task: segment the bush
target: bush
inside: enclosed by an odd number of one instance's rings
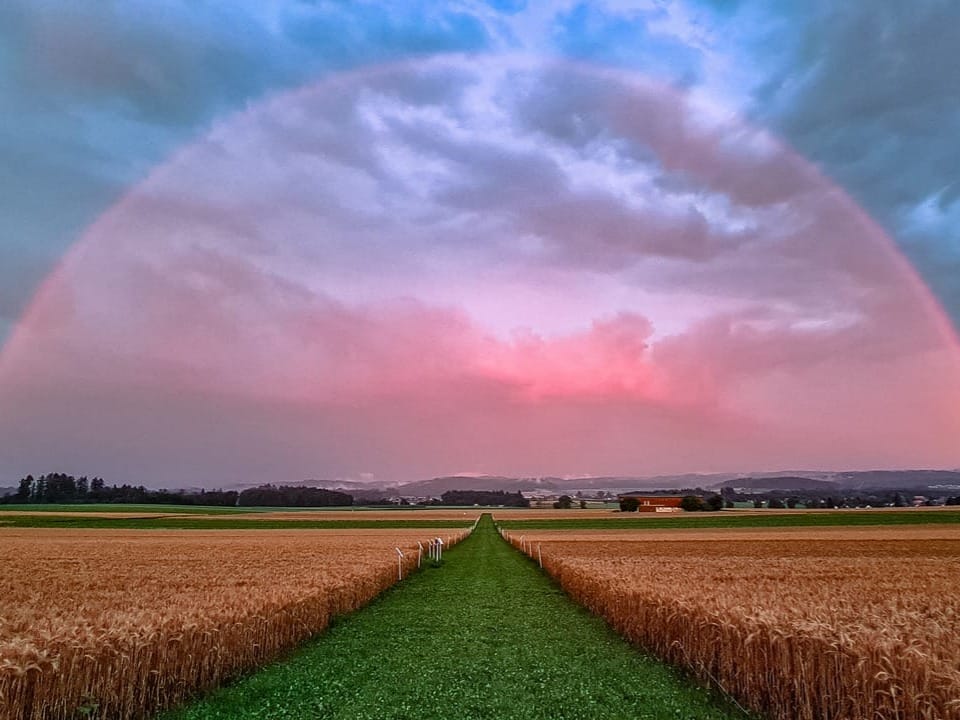
[[[636,498],[630,497],[625,497],[620,500],[620,512],[637,512],[639,508],[639,502]]]
[[[681,509],[688,511],[700,511],[704,509],[704,505],[703,501],[700,497],[693,495],[683,496],[680,505]]]

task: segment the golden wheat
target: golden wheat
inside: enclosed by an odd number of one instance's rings
[[[417,542],[436,534],[423,530],[275,531],[135,531],[0,529],[0,720],[63,720],[93,709],[97,718],[141,718],[266,661],[327,627],[331,617],[363,606],[398,579],[398,546],[406,553],[402,561],[404,574],[417,567]],[[464,530],[446,530],[439,533],[451,545],[466,535]]]
[[[541,563],[574,599],[601,616],[630,640],[667,660],[685,666],[765,716],[786,720],[956,720],[960,715],[960,531],[954,528],[874,529],[850,530],[791,529],[787,531],[626,531],[529,533],[507,533],[509,540]]]

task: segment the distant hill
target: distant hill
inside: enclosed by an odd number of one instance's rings
[[[877,470],[867,471],[838,473],[837,478],[841,486],[845,489],[857,490],[870,489],[911,489],[915,488],[944,489],[960,489],[960,471],[954,470]]]
[[[445,492],[471,490],[484,491],[568,493],[598,491],[619,492],[687,489],[700,488],[716,491],[725,486],[740,488],[749,492],[786,492],[792,491],[824,494],[841,491],[858,491],[867,489],[890,490],[960,489],[960,470],[912,470],[839,472],[823,471],[787,470],[756,473],[692,473],[654,476],[518,477],[495,475],[460,475],[444,476],[398,484],[344,480],[324,480],[276,481],[286,486],[326,488],[350,493],[356,497],[377,498],[399,495],[409,497],[439,497]],[[222,489],[244,490],[259,485],[253,483],[226,486]]]
[[[798,476],[775,476],[773,477],[749,477],[739,478],[723,483],[723,486],[730,487],[739,491],[769,492],[776,491],[835,492],[840,488],[835,482]]]
[[[407,496],[425,496],[438,497],[447,492],[468,490],[517,492],[541,489],[551,491],[561,490],[554,478],[517,478],[501,476],[445,476],[402,484],[393,489],[398,493]]]
[[[566,478],[553,476],[537,477],[516,477],[489,475],[447,476],[403,484],[387,490],[405,496],[429,496],[438,497],[448,491],[473,490],[516,492],[542,491],[558,493],[572,493],[578,491],[606,490],[611,491],[669,489],[703,486],[707,483],[736,476],[725,474],[713,476],[689,475],[644,477],[630,476],[601,476]]]
[[[322,488],[340,490],[350,492],[359,492],[369,489],[378,490],[382,488],[382,484],[343,480],[329,480],[307,479],[305,480],[285,480],[275,481],[273,483],[287,487]],[[222,485],[223,489],[240,491],[262,486],[264,482],[252,482],[250,483],[235,483]]]

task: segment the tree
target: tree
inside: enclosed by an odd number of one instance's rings
[[[763,506],[763,501],[764,500],[757,498],[753,500],[753,507],[756,508],[762,508]]]
[[[46,487],[46,476],[42,475],[36,478],[32,498],[32,502],[43,503],[48,501]]]
[[[784,509],[785,505],[783,501],[778,498],[773,498],[768,502],[768,507],[772,509]]]
[[[570,509],[572,506],[572,498],[567,495],[561,495],[558,499],[557,504],[558,509]]]
[[[786,504],[788,509],[794,509],[796,508],[798,503],[798,499],[794,497],[792,497],[787,500]]]
[[[688,511],[700,511],[704,509],[703,499],[695,495],[687,495],[682,498],[680,505],[681,509]]]
[[[722,496],[718,494],[714,494],[709,497],[706,502],[706,509],[710,511],[718,511],[723,509],[724,505],[724,500]]]
[[[580,509],[585,509],[587,508],[587,504],[586,500],[582,499],[579,501],[579,505]]]
[[[639,508],[639,501],[634,497],[624,497],[620,499],[619,507],[621,512],[637,512]]]
[[[28,503],[32,498],[34,490],[34,480],[33,476],[28,474],[28,475],[20,480],[18,489],[15,495],[17,503]]]

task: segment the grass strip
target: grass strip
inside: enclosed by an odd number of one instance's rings
[[[849,511],[807,512],[803,511],[763,514],[694,513],[656,517],[651,514],[632,513],[608,518],[565,518],[497,521],[504,529],[525,530],[539,530],[630,529],[634,530],[653,529],[736,528],[870,526],[901,525],[960,524],[960,510],[926,511],[880,511],[860,510]]]
[[[746,717],[722,700],[672,669],[635,650],[598,619],[568,599],[560,589],[529,560],[500,540],[488,515],[483,517],[473,536],[445,554],[442,567],[424,569],[384,595],[367,608],[337,621],[328,632],[289,658],[218,691],[197,702],[162,716],[163,720],[306,719],[378,720],[391,718],[541,720],[624,718],[714,720]]]

